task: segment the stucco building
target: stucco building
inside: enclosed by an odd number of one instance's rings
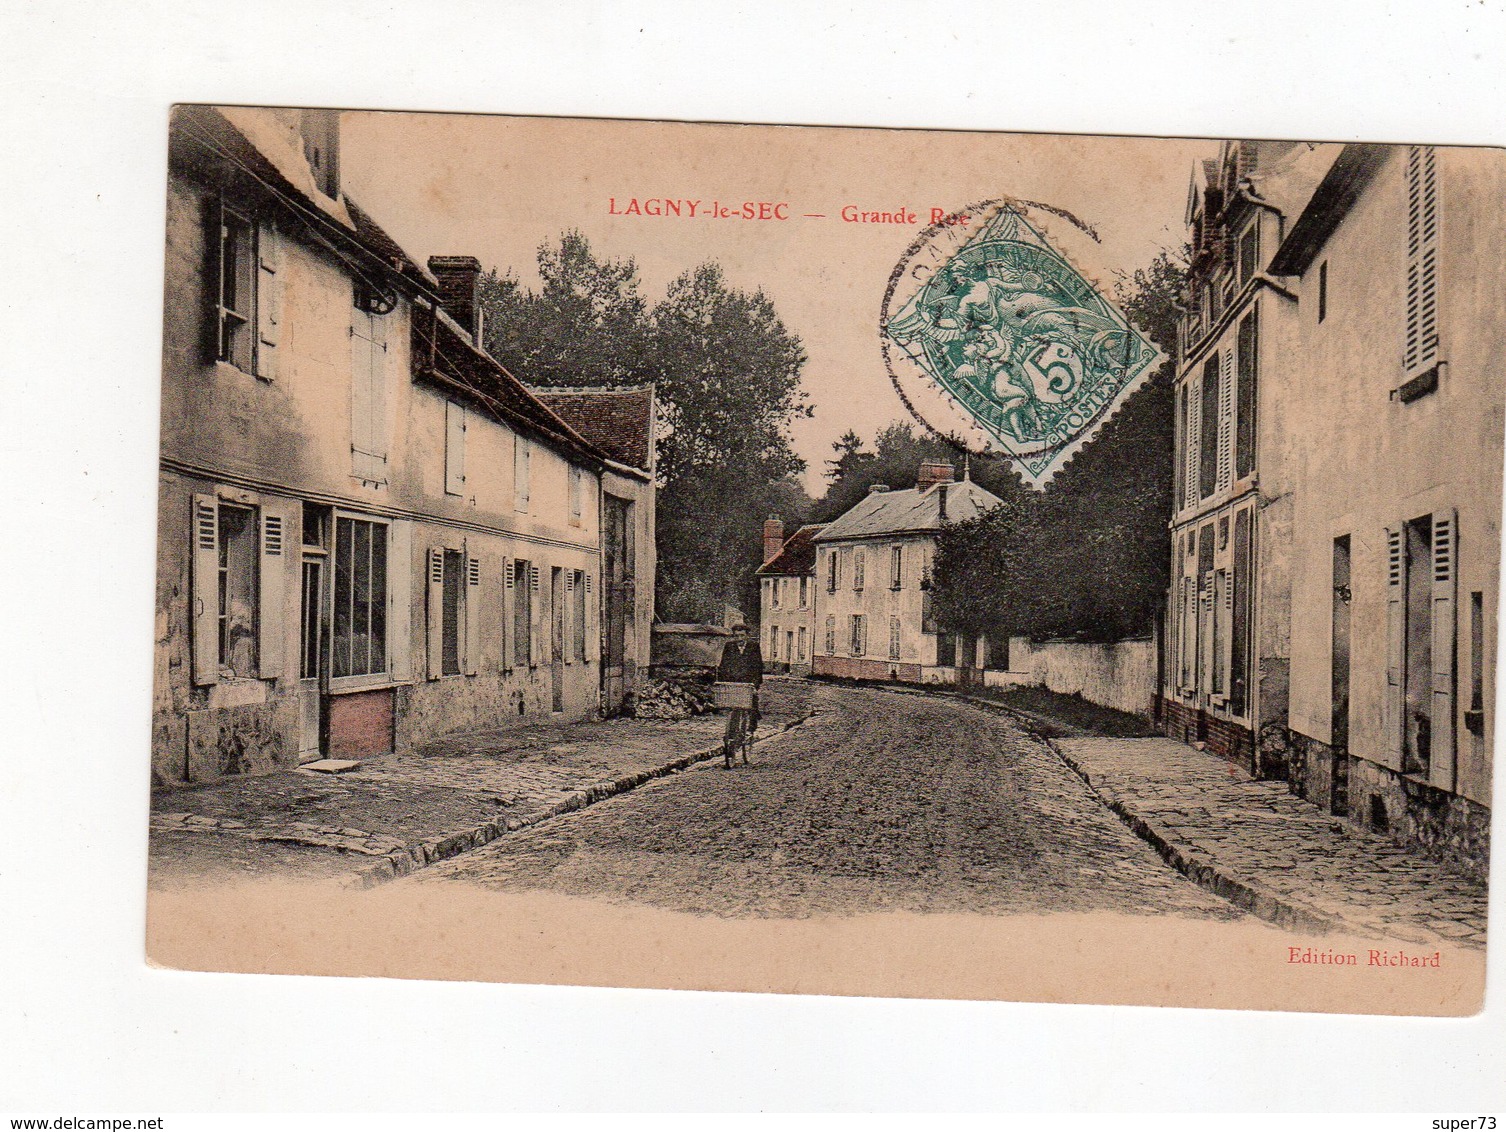
[[[1196,180],[1189,207],[1194,253],[1190,301],[1179,362],[1178,494],[1167,632],[1164,720],[1170,734],[1201,742],[1352,820],[1483,874],[1488,853],[1503,421],[1506,399],[1499,358],[1506,345],[1506,304],[1480,265],[1500,262],[1506,243],[1498,217],[1506,171],[1498,153],[1427,147],[1233,142]]]
[[[479,348],[478,263],[468,257],[437,257],[421,269],[340,188],[337,112],[186,107],[175,110],[170,137],[153,738],[153,778],[166,783],[285,768],[319,756],[358,757],[404,748],[442,734],[546,716],[583,717],[599,711],[602,478],[612,461]]]
[[[758,571],[760,594],[759,630],[764,661],[768,670],[800,675],[810,674],[816,623],[816,537],[823,528],[817,524],[802,525],[786,539],[782,520],[773,517],[765,522],[763,530],[763,552],[765,561]]]
[[[533,388],[533,392],[563,420],[607,455],[601,471],[602,591],[602,708],[607,715],[620,712],[648,677],[655,594],[655,471],[657,406],[652,386],[609,388]]]
[[[1001,502],[967,477],[955,482],[955,470],[949,463],[924,463],[914,488],[894,491],[877,484],[865,498],[815,535],[816,573],[812,674],[847,678],[952,683],[987,664],[986,642],[939,631],[931,612],[930,579],[937,537],[945,525],[970,520]]]

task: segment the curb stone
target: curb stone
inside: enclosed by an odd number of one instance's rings
[[[492,819],[473,828],[425,840],[388,853],[375,863],[353,871],[341,884],[347,889],[368,890],[413,873],[428,866],[480,847],[506,834],[534,826],[557,816],[585,808],[598,802],[627,792],[647,782],[673,774],[720,755],[723,748],[718,744],[679,757],[667,763],[612,780],[604,780],[573,792],[547,808],[523,817]],[[776,730],[754,741],[756,745],[791,730],[808,721],[817,711],[811,710],[788,721]]]
[[[1325,934],[1347,928],[1341,919],[1321,915],[1260,885],[1239,879],[1196,846],[1179,840],[1155,826],[1134,811],[1108,787],[1094,782],[1089,773],[1063,750],[1054,739],[1042,732],[1035,717],[990,700],[956,691],[905,688],[907,694],[940,695],[1008,716],[1019,724],[1028,735],[1051,750],[1123,824],[1153,848],[1168,865],[1199,886],[1256,917],[1286,929]]]
[[[1291,901],[1258,884],[1239,879],[1194,845],[1177,839],[1136,813],[1107,786],[1094,782],[1090,774],[1053,739],[1039,730],[1033,717],[1000,704],[958,693],[957,699],[1005,714],[1016,720],[1029,735],[1049,748],[1126,827],[1151,846],[1166,863],[1188,879],[1246,912],[1284,929],[1318,933],[1329,933],[1346,927],[1341,920],[1324,916]]]

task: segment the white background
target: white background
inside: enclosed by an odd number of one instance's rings
[[[1501,0],[1217,3],[668,4],[544,3],[277,0],[256,5],[153,0],[120,5],[10,1],[0,6],[0,280],[0,475],[8,486],[0,595],[0,675],[6,709],[0,745],[0,1111],[46,1114],[234,1110],[969,1108],[1487,1110],[1506,1101],[1506,1008],[1501,991],[1506,926],[1497,900],[1487,1013],[1461,1021],[759,996],[199,975],[148,970],[142,959],[166,122],[172,100],[839,124],[1482,143],[1506,143],[1506,14]]]

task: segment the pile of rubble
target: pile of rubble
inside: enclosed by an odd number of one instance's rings
[[[636,692],[633,714],[635,718],[657,720],[681,720],[715,711],[714,695],[709,681],[686,677],[677,679],[652,679]]]

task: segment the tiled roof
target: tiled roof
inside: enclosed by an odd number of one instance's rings
[[[822,525],[808,524],[799,528],[788,538],[775,556],[755,572],[760,575],[802,576],[814,574],[816,561],[815,539],[824,529]]]
[[[651,470],[653,461],[654,392],[651,386],[621,388],[533,388],[534,394],[582,435],[604,451],[616,462],[645,471]]]
[[[939,531],[943,524],[940,508],[941,490],[946,489],[946,524],[968,521],[999,504],[1000,499],[970,480],[963,480],[919,489],[873,492],[823,529],[818,536],[818,541],[881,536],[891,534]]]
[[[415,311],[412,321],[412,354],[415,374],[434,383],[515,428],[594,462],[606,458],[606,452],[575,430],[489,354],[475,346],[449,319]]]

